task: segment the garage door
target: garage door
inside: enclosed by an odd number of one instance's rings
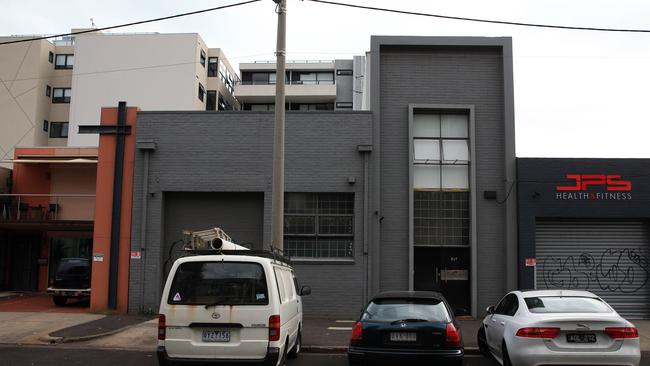
[[[242,193],[224,192],[212,192],[198,193],[194,192],[172,193],[165,193],[164,256],[163,261],[167,263],[164,269],[166,275],[174,260],[182,254],[181,245],[175,245],[171,251],[173,243],[182,238],[182,231],[186,229],[191,230],[203,230],[215,227],[220,227],[232,238],[235,243],[244,245],[252,249],[263,249],[263,231],[264,197],[263,193],[251,192]]]
[[[536,220],[537,289],[581,289],[590,291],[600,296],[624,316],[633,319],[650,319],[650,286],[649,249],[650,243],[647,223],[643,221],[580,221]]]

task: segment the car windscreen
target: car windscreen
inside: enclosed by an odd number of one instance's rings
[[[63,275],[82,275],[88,273],[90,270],[90,265],[88,260],[84,259],[63,259],[59,264],[57,268],[56,274],[60,276]]]
[[[587,297],[567,296],[548,296],[546,297],[528,297],[524,299],[528,308],[531,313],[609,313],[613,311],[600,299]]]
[[[167,300],[168,304],[179,305],[268,305],[268,299],[267,282],[263,267],[259,263],[231,262],[217,261],[219,262],[190,262],[182,263],[178,268],[173,279]]]
[[[392,299],[378,299],[371,301],[363,312],[361,320],[370,321],[390,322],[409,319],[422,320],[433,322],[447,322],[452,321],[445,305],[441,300],[433,299]]]

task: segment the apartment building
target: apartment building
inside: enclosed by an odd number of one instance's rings
[[[359,110],[368,109],[363,103],[365,64],[365,56],[356,56],[352,59],[348,59],[324,61],[288,61],[286,65],[285,87],[286,97],[286,109],[293,111]],[[276,75],[276,63],[267,61],[258,61],[249,63],[240,63],[241,81],[235,86],[235,95],[242,106],[242,110],[259,111],[274,111]]]
[[[79,135],[78,125],[98,125],[101,107],[116,105],[122,100],[146,110],[222,110],[239,109],[239,104],[233,94],[238,77],[221,49],[208,47],[198,34],[126,33],[122,34],[94,32],[51,41],[41,40],[0,46],[0,112],[0,153],[3,160],[12,159],[15,146],[97,146],[98,138],[94,135]],[[0,37],[0,42],[32,38],[33,36]],[[4,161],[3,166],[11,165]]]
[[[61,257],[90,257],[93,247],[94,224],[96,219],[95,200],[98,169],[98,135],[78,134],[78,125],[99,125],[102,107],[116,106],[122,100],[146,110],[178,110],[187,111],[240,109],[232,93],[239,78],[220,48],[208,48],[198,34],[133,34],[90,33],[52,41],[38,40],[0,46],[0,162],[3,166],[0,177],[4,189],[0,190],[0,290],[45,291]],[[0,37],[0,42],[33,38],[33,36]]]

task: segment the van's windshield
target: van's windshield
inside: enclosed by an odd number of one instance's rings
[[[236,262],[220,262],[187,262],[180,265],[175,274],[167,299],[168,304],[181,305],[268,305],[268,294],[266,277],[262,266],[258,263]]]

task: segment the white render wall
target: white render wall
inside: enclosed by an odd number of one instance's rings
[[[124,35],[98,34],[79,36],[76,39],[72,87],[72,98],[70,109],[68,146],[98,146],[98,135],[78,135],[78,125],[86,125],[99,124],[101,107],[116,107],[119,101],[126,101],[128,106],[136,106],[145,111],[176,110],[199,110],[204,109],[205,104],[198,101],[198,79],[205,79],[203,75],[197,75],[199,71],[206,72],[199,63],[199,47],[203,47],[207,54],[207,48],[196,32],[188,34],[132,34]]]

